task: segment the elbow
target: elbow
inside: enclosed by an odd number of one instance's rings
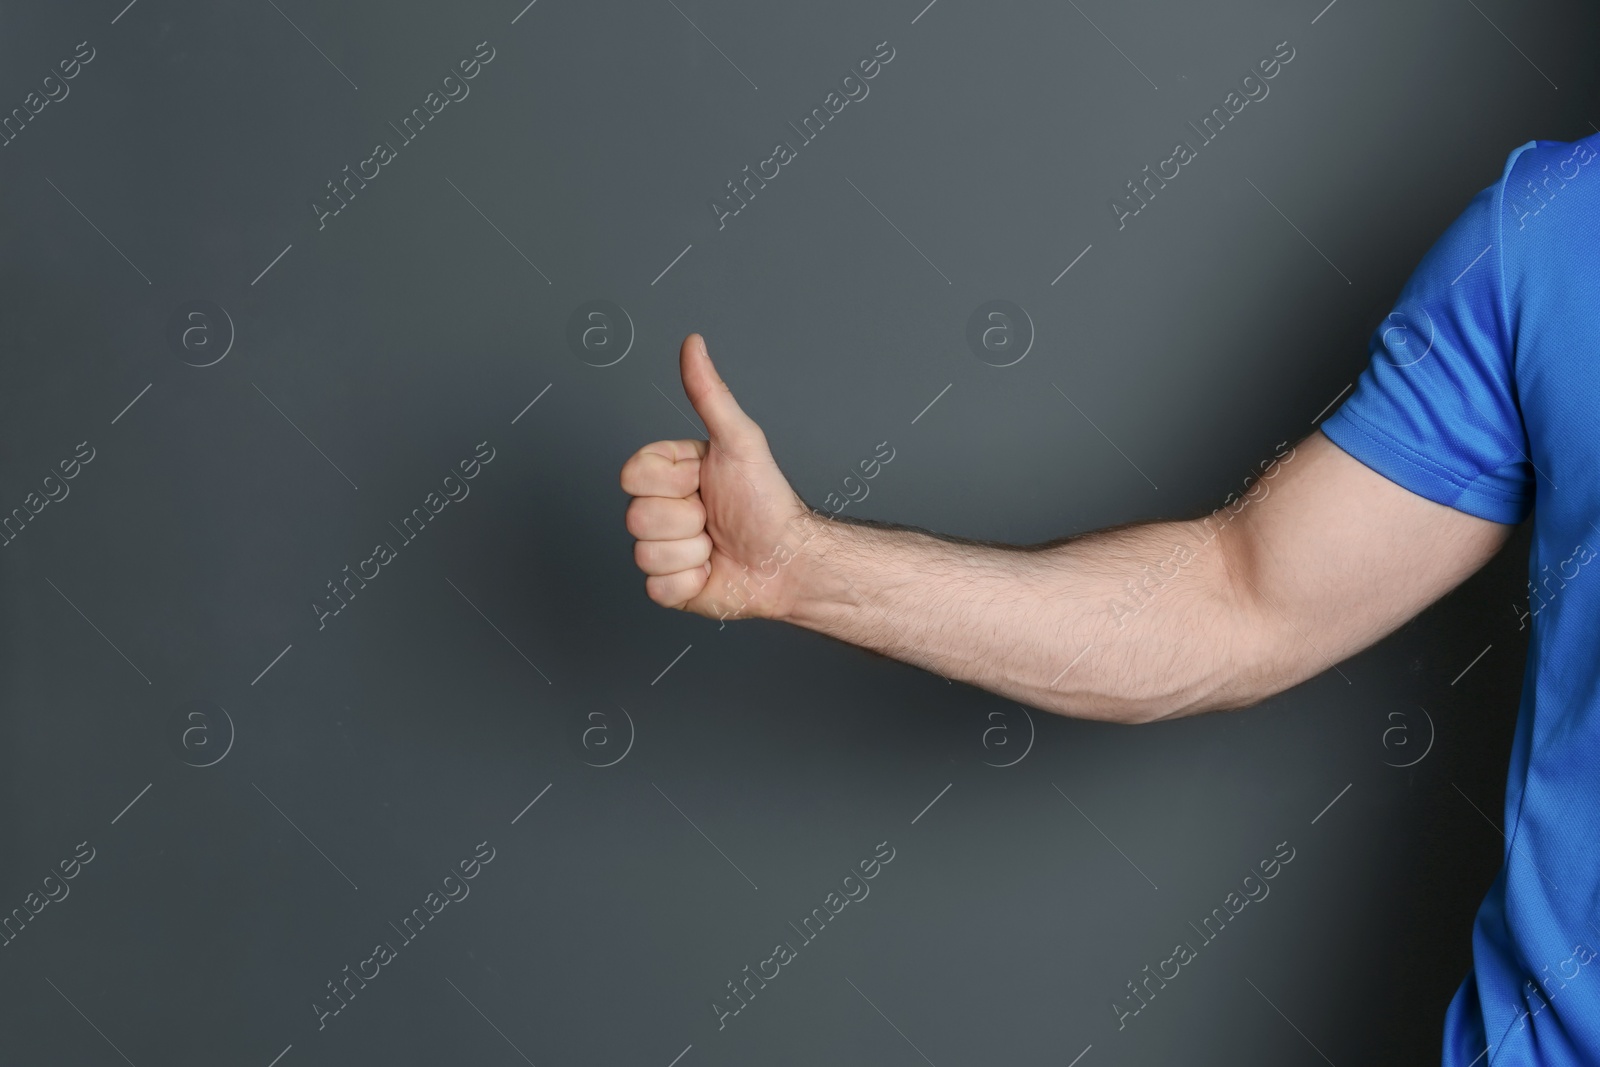
[[[1129,725],[1146,725],[1216,711],[1240,710],[1259,703],[1277,691],[1278,687],[1263,684],[1256,671],[1240,667],[1216,670],[1173,690],[1146,694],[1140,699],[1129,701],[1119,708],[1115,721]]]
[[[1120,665],[1106,677],[1090,670],[1069,689],[1059,677],[1049,685],[1038,684],[1029,703],[1038,708],[1064,717],[1127,726],[1145,725],[1192,714],[1235,706],[1232,701],[1250,702],[1240,694],[1236,699],[1228,676],[1211,670],[1202,677],[1179,677],[1135,663]]]
[[[1186,713],[1181,706],[1170,701],[1081,694],[1071,697],[1058,695],[1052,699],[1036,701],[1035,706],[1056,715],[1068,718],[1100,722],[1112,725],[1134,726],[1157,722]]]
[[[1205,685],[1163,700],[1148,702],[1129,719],[1130,724],[1147,724],[1185,717],[1208,712],[1241,710],[1256,705],[1285,688],[1266,681],[1258,671],[1241,668],[1228,672],[1220,672],[1208,679]]]
[[[1116,725],[1129,726],[1146,725],[1161,721],[1176,714],[1176,709],[1166,701],[1126,701],[1104,709],[1103,721]]]
[[[1148,725],[1177,717],[1184,713],[1180,707],[1166,707],[1158,705],[1149,705],[1135,709],[1120,720],[1125,725]]]

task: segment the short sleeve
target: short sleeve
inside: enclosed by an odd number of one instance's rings
[[[1348,399],[1320,427],[1335,444],[1370,468],[1420,496],[1488,520],[1512,524],[1525,518],[1533,503],[1532,467],[1526,456],[1526,433],[1515,387],[1512,332],[1504,297],[1504,258],[1501,229],[1503,189],[1519,155],[1538,142],[1531,141],[1511,152],[1500,181],[1482,190],[1425,255],[1404,286],[1390,314],[1375,329],[1369,341],[1369,362]]]

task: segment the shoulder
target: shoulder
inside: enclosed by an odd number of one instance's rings
[[[1501,179],[1495,188],[1499,200],[1501,225],[1507,235],[1527,230],[1535,219],[1559,205],[1565,210],[1578,203],[1600,197],[1600,133],[1577,141],[1531,140],[1515,148],[1506,159]]]

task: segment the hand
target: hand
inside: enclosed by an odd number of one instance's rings
[[[669,440],[646,445],[628,459],[621,470],[621,488],[634,497],[626,512],[626,527],[636,539],[635,562],[646,575],[646,594],[657,604],[715,618],[742,616],[781,618],[792,605],[797,576],[787,561],[802,552],[793,522],[812,514],[778,469],[762,429],[744,413],[714,368],[701,335],[690,334],[680,349],[680,370],[685,392],[706,426],[710,440]]]

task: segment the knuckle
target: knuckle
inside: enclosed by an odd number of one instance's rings
[[[685,496],[699,489],[701,477],[701,460],[698,456],[681,462],[678,466],[678,487]]]
[[[640,452],[631,457],[622,467],[619,480],[623,490],[633,496],[685,497],[697,490],[699,486],[700,463],[698,457],[674,461],[655,454]]]
[[[634,555],[636,565],[645,573],[653,575],[659,573],[662,557],[662,542],[641,540],[636,541]]]
[[[625,514],[625,526],[629,533],[638,538],[645,538],[650,532],[649,506],[644,498],[636,497],[629,505]]]
[[[650,599],[660,607],[673,608],[679,606],[683,599],[678,593],[676,586],[669,576],[651,576],[646,579],[646,591]]]
[[[622,489],[631,495],[642,495],[642,478],[645,461],[642,453],[636,453],[624,463],[621,469],[619,478]]]

